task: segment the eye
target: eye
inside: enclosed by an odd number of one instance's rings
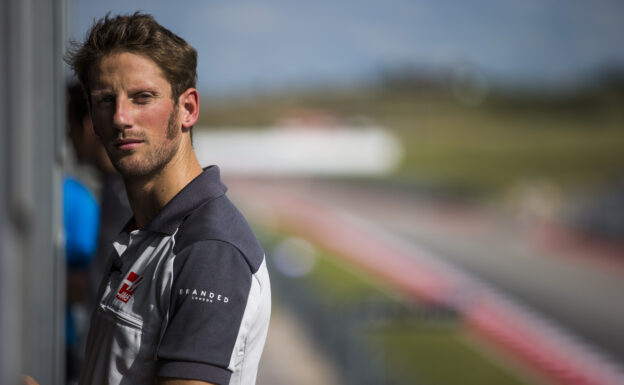
[[[143,92],[136,94],[134,97],[135,102],[139,104],[145,104],[150,102],[153,96],[151,93],[147,92]]]
[[[115,96],[113,95],[103,95],[95,98],[97,99],[95,100],[97,104],[97,105],[102,106],[111,105],[109,104],[114,104],[115,100]]]

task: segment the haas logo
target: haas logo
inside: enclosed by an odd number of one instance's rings
[[[126,303],[127,303],[130,298],[134,292],[140,284],[144,278],[133,272],[130,272],[126,278],[125,278],[122,286],[118,293],[117,292],[116,298]]]

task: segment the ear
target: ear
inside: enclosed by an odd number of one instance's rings
[[[181,116],[181,124],[183,129],[188,129],[192,127],[196,122],[198,118],[199,110],[199,98],[197,90],[194,88],[190,88],[180,95],[179,100],[179,105]]]

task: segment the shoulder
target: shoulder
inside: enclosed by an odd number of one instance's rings
[[[174,253],[183,258],[193,255],[208,259],[217,255],[243,258],[253,274],[258,270],[264,257],[264,253],[248,223],[242,215],[226,196],[222,195],[201,205],[196,209],[183,221],[175,235],[175,242]]]

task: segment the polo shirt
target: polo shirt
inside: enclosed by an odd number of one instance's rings
[[[247,222],[225,195],[227,188],[221,181],[218,167],[212,165],[182,189],[144,228],[120,233],[113,244],[115,250],[109,260],[106,274],[99,289],[99,301],[93,313],[86,348],[86,357],[80,384],[148,384],[153,385],[155,376],[200,380],[220,384],[254,384],[258,366],[269,324],[271,302],[269,278],[263,251]]]

